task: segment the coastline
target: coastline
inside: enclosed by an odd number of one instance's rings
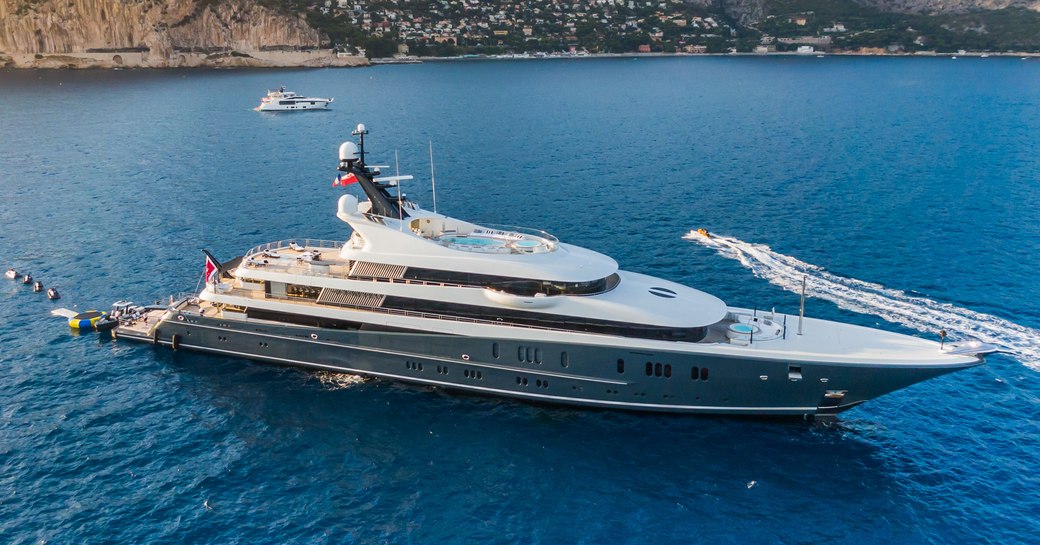
[[[450,57],[411,57],[377,58],[369,59],[370,65],[397,64],[415,64],[429,62],[449,62],[515,60],[555,60],[649,58],[694,57],[820,57],[888,57],[895,58],[944,57],[948,58],[969,57],[983,58],[992,57],[1001,57],[1040,58],[1040,53],[1022,52],[939,52],[889,53],[873,51],[868,52],[850,51],[825,52],[821,51],[812,53],[780,52],[758,53],[750,52],[718,53],[646,53],[632,52],[628,53],[562,54],[537,56],[533,55],[466,55]]]
[[[1016,57],[1021,59],[1040,58],[1040,53],[1022,52],[934,52],[892,53],[873,51],[845,51],[800,53],[796,52],[684,53],[612,53],[521,55],[466,55],[450,57],[399,57],[367,59],[361,56],[337,54],[327,50],[308,50],[304,51],[256,51],[245,53],[234,51],[207,54],[187,52],[170,57],[155,58],[146,51],[81,52],[56,54],[0,53],[0,69],[30,70],[35,69],[98,69],[239,68],[317,68],[339,67],[352,68],[394,64],[412,64],[448,62],[607,59],[669,58],[676,57],[740,57],[744,58],[787,57],[878,57],[905,58],[934,57],[959,58]]]
[[[231,51],[214,53],[178,52],[168,56],[152,55],[148,51],[126,50],[98,51],[52,54],[11,53],[0,53],[0,67],[12,69],[116,69],[131,68],[154,69],[177,68],[243,68],[362,67],[370,64],[367,58],[361,56],[337,54],[327,49],[294,51],[251,51],[247,52]]]

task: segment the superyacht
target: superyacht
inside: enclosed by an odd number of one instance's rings
[[[261,99],[260,104],[254,109],[257,111],[293,111],[323,109],[328,109],[328,106],[335,100],[332,98],[327,98],[305,97],[288,90],[283,86],[278,89],[269,91],[267,95]]]
[[[347,193],[339,197],[336,216],[351,227],[347,241],[295,239],[262,244],[223,265],[208,253],[201,292],[166,305],[140,307],[117,303],[115,336],[165,346],[314,369],[350,373],[454,390],[566,405],[663,412],[780,415],[834,414],[908,385],[976,365],[995,347],[975,343],[953,344],[796,315],[731,307],[712,295],[670,281],[619,269],[614,258],[557,240],[545,231],[468,222],[424,209],[400,193],[400,182],[410,176],[386,176],[365,161],[363,124],[352,133],[360,139],[340,145],[337,184],[360,187],[364,200]]]

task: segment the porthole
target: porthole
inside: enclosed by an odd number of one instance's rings
[[[652,362],[647,361],[645,365],[645,372],[646,376],[652,376],[653,374],[653,366]]]
[[[625,364],[624,359],[618,359],[617,362],[617,371],[619,374],[623,374],[625,370]]]
[[[699,368],[697,367],[692,367],[691,370],[691,379],[694,380],[698,380],[699,378]]]
[[[525,361],[529,363],[533,361],[533,351],[531,347],[527,347],[525,350]]]
[[[669,379],[672,375],[672,368],[670,364],[665,364],[664,367],[664,377]]]
[[[519,345],[517,354],[518,356],[518,360],[523,362],[524,358],[524,347]]]
[[[654,375],[658,377],[662,376],[662,364],[658,362],[654,366]]]
[[[540,348],[536,348],[534,352],[534,361],[537,365],[542,363],[542,352]]]
[[[705,381],[707,381],[709,377],[709,373],[708,368],[701,368],[700,373],[700,380]]]
[[[493,343],[492,348],[492,353],[494,358],[498,359],[500,356],[500,350],[499,343],[495,342],[497,343]]]
[[[568,367],[569,365],[569,356],[567,352],[562,352],[561,355],[561,366],[564,367]]]

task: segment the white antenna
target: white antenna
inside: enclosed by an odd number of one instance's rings
[[[802,335],[802,327],[804,316],[805,303],[806,289],[806,276],[803,274],[801,295],[800,310],[799,320],[798,327],[798,335]]]
[[[435,177],[433,156],[432,143],[432,138],[429,142],[430,161],[431,175],[431,181],[433,200],[433,207],[435,214],[437,211],[436,194]]]
[[[402,232],[403,230],[403,219],[402,196],[400,181],[396,181],[397,186],[399,214],[399,227]],[[396,178],[400,179],[399,163],[398,156],[398,152],[395,148],[395,164]]]

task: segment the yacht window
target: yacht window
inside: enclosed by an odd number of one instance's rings
[[[509,309],[435,301],[394,296],[386,296],[381,305],[383,309],[419,312],[438,315],[447,319],[458,318],[470,320],[477,320],[505,325],[526,325],[561,330],[639,338],[685,342],[698,342],[705,337],[708,328],[702,327],[681,328],[634,324],[630,323]],[[534,361],[534,353],[527,354],[524,346],[518,346],[518,361]]]
[[[625,364],[624,359],[618,359],[617,362],[617,371],[619,374],[623,374],[625,369]]]
[[[461,272],[409,267],[404,275],[405,279],[437,283],[445,283],[461,285],[486,287],[520,296],[532,296],[539,293],[546,295],[591,295],[610,291],[618,285],[620,278],[616,273],[604,278],[586,282],[565,283],[545,280],[517,278]]]

